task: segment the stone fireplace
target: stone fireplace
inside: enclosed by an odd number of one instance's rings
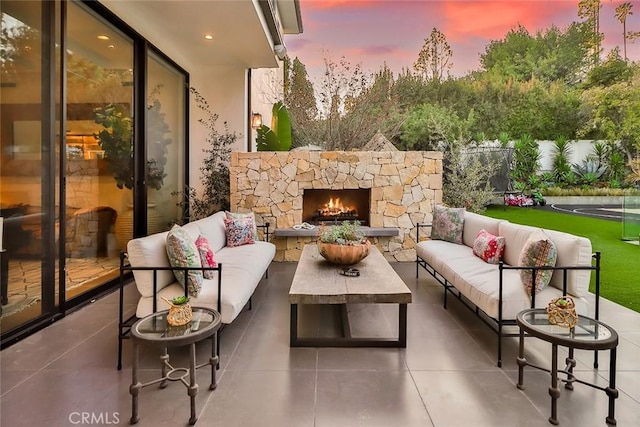
[[[370,238],[389,260],[415,261],[415,224],[419,222],[431,222],[434,204],[442,201],[442,152],[317,152],[299,151],[295,152],[258,152],[254,153],[232,152],[230,167],[230,205],[232,211],[241,212],[255,211],[258,223],[270,222],[272,231],[291,231],[293,226],[304,222],[315,222],[312,216],[322,210],[342,219],[348,219],[355,214],[370,228],[380,232]],[[297,261],[304,245],[316,240],[316,231],[304,233],[280,233],[272,240],[276,245],[276,261]],[[335,206],[335,198],[340,199],[341,209]],[[332,193],[331,191],[355,190],[347,192]]]
[[[323,222],[341,222],[346,220],[351,221],[358,220],[364,226],[369,226],[370,200],[370,189],[343,189],[339,190],[327,189],[302,189],[303,209],[302,220],[311,224],[319,224]]]

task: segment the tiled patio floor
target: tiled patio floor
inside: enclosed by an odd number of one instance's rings
[[[446,311],[441,305],[442,288],[422,271],[420,279],[415,279],[415,263],[392,264],[414,293],[408,312],[408,345],[406,349],[290,348],[287,292],[295,270],[295,263],[274,263],[254,296],[253,310],[242,313],[222,334],[222,354],[219,385],[216,391],[208,391],[208,367],[198,372],[199,392],[196,400],[200,426],[277,427],[408,426],[547,426],[550,411],[549,374],[531,369],[525,371],[525,391],[517,390],[516,338],[507,338],[503,370],[495,366],[496,336],[454,298]],[[129,386],[131,379],[131,342],[125,342],[124,370],[116,371],[118,294],[114,293],[85,307],[0,353],[1,373],[0,426],[79,426],[83,412],[94,425],[128,424],[131,408]],[[618,426],[640,426],[640,314],[603,300],[601,319],[619,332],[617,387],[621,393],[615,404]],[[189,402],[185,386],[172,382],[165,390],[153,386],[140,391],[140,426],[179,426],[188,423]],[[559,405],[560,426],[604,426],[608,401],[604,392],[577,383],[573,392],[562,389]],[[394,330],[398,308],[390,306],[372,306],[353,326],[383,331]],[[592,368],[592,353],[576,351],[578,378],[607,385],[608,353],[600,353],[600,371]],[[529,337],[526,344],[528,359],[548,366],[550,359],[550,345]],[[145,347],[142,353],[142,381],[151,380],[158,372],[157,351]],[[187,352],[174,350],[171,361],[186,366]],[[204,344],[198,347],[199,361],[206,358],[210,348]],[[135,289],[128,285],[129,309],[133,310]]]

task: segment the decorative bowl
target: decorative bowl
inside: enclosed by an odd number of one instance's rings
[[[548,303],[546,310],[548,315],[549,323],[562,327],[568,328],[572,328],[577,324],[578,316],[575,308],[575,304],[572,298],[568,296],[555,298]]]
[[[317,245],[321,256],[331,263],[342,265],[352,265],[358,263],[368,255],[372,244],[367,240],[365,243],[353,245],[343,245],[327,243],[318,240]]]

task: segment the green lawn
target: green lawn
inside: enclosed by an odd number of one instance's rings
[[[601,296],[640,313],[640,246],[621,241],[622,225],[617,222],[532,208],[508,207],[504,211],[502,206],[491,206],[484,212],[487,216],[509,220],[510,222],[557,230],[589,238],[592,244],[593,250],[601,252]],[[594,291],[593,279],[590,291]]]

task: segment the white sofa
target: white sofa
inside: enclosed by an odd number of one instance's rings
[[[204,307],[220,311],[223,324],[230,324],[250,301],[253,294],[263,276],[268,273],[268,268],[275,255],[275,245],[267,241],[257,241],[252,244],[233,247],[226,246],[226,237],[224,221],[225,212],[218,212],[208,217],[182,226],[195,241],[200,234],[206,237],[214,253],[214,257],[219,266],[213,279],[204,279],[198,297],[190,297],[190,305]],[[169,308],[160,296],[170,299],[185,294],[185,289],[176,279],[166,252],[166,241],[168,231],[130,240],[128,244],[126,258],[130,266],[121,263],[121,284],[123,272],[132,271],[137,289],[140,294],[135,315],[125,320],[123,316],[122,297],[120,307],[120,334],[119,369],[121,365],[121,342],[126,336],[133,320]],[[265,236],[268,240],[268,224],[264,224]],[[217,298],[219,286],[221,297]],[[156,280],[154,293],[154,275]],[[138,268],[148,268],[143,271]]]
[[[521,267],[517,267],[521,251],[530,235],[540,229],[512,223],[465,211],[463,230],[463,245],[440,240],[432,240],[420,241],[420,227],[431,226],[423,223],[418,226],[418,243],[416,247],[417,258],[416,275],[421,265],[445,287],[444,299],[445,309],[447,292],[451,292],[457,296],[464,296],[471,306],[479,308],[490,319],[495,320],[495,329],[499,336],[498,345],[498,366],[501,366],[501,337],[514,334],[504,334],[502,330],[503,325],[515,324],[516,315],[522,310],[533,307],[544,308],[551,299],[567,294],[575,301],[578,313],[592,316],[586,296],[588,292],[592,271],[599,270],[599,253],[593,254],[591,242],[585,238],[557,231],[544,229],[544,232],[557,247],[557,262],[549,285],[533,296],[528,293],[520,278]],[[475,238],[482,229],[505,238],[505,250],[501,264],[490,264],[475,256],[472,249]],[[600,283],[596,283],[597,295]],[[567,278],[565,291],[564,274]],[[596,274],[597,281],[600,274]]]

